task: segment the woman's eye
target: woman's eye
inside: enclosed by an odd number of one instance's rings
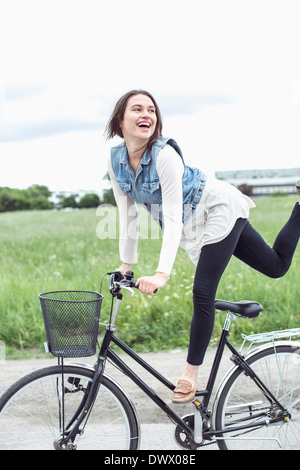
[[[131,109],[135,112],[142,112],[142,109],[139,107],[135,107]],[[154,113],[154,115],[156,111],[155,108],[152,108],[147,111],[150,113]]]

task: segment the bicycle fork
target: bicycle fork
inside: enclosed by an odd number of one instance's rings
[[[56,450],[75,450],[76,446],[74,442],[77,435],[81,435],[84,431],[80,427],[84,420],[88,418],[89,413],[91,412],[98,389],[100,386],[104,370],[103,363],[102,361],[97,361],[95,368],[95,373],[92,381],[84,391],[84,396],[75,413],[66,426],[64,422],[64,396],[67,392],[64,384],[63,369],[63,362],[62,365],[62,375],[60,413],[60,422],[62,429],[61,436],[53,442]],[[75,423],[74,427],[70,430],[69,430],[74,423]],[[74,383],[76,386],[76,379],[74,379]]]

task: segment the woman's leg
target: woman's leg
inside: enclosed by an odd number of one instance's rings
[[[225,239],[218,243],[204,246],[199,259],[195,275],[193,292],[194,308],[194,312],[191,324],[189,349],[186,366],[178,383],[174,391],[173,398],[173,403],[184,403],[193,399],[195,395],[199,365],[202,364],[206,350],[210,340],[214,324],[215,304],[215,296],[219,281],[234,251],[241,233],[247,221],[246,219],[238,219],[232,231]]]
[[[238,219],[232,232],[221,242],[203,247],[196,271],[194,285],[194,314],[192,319],[190,335],[190,342],[186,367],[181,377],[188,378],[191,383],[195,384],[198,372],[198,367],[202,364],[206,350],[210,340],[214,324],[215,302],[215,296],[220,279],[233,253],[234,254],[255,269],[271,277],[282,277],[288,270],[299,239],[300,231],[300,205],[297,203],[288,221],[278,235],[272,249],[268,246],[262,238],[245,219]]]
[[[193,294],[194,312],[191,324],[190,335],[190,339],[187,362],[191,365],[201,365],[211,336],[214,324],[215,306],[215,297],[220,279],[235,249],[241,234],[247,221],[246,219],[238,219],[231,233],[223,240],[217,243],[203,246],[196,270],[194,281]]]
[[[253,268],[271,278],[278,278],[284,276],[290,267],[294,253],[298,243],[300,234],[300,206],[297,202],[289,219],[278,235],[272,248],[271,248],[248,222],[242,232],[235,250],[234,255]]]
[[[214,310],[215,296],[220,279],[230,259],[233,254],[250,266],[260,272],[272,278],[282,277],[289,269],[300,235],[300,205],[297,203],[288,221],[279,233],[272,249],[246,219],[238,219],[232,231],[225,239],[218,243],[204,246],[202,250],[196,271],[194,283],[194,313],[191,324],[190,343],[187,362],[191,365],[199,365],[203,362],[204,354],[209,343],[214,324]]]

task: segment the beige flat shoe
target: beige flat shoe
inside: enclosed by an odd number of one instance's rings
[[[187,403],[191,401],[195,398],[195,395],[197,387],[196,385],[193,386],[191,382],[189,380],[181,379],[180,379],[175,389],[174,390],[172,402],[175,403]]]

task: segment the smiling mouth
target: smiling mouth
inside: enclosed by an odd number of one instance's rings
[[[142,122],[138,124],[138,127],[142,128],[146,128],[146,129],[150,128],[150,123],[146,122]]]

